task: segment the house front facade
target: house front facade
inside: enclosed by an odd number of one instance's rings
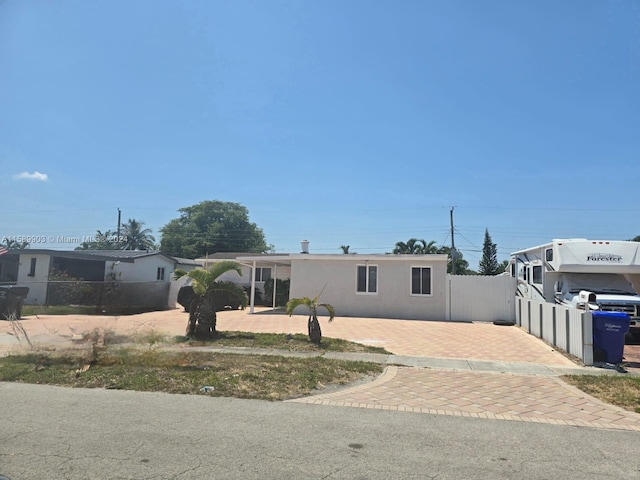
[[[432,320],[444,320],[447,315],[447,255],[348,255],[304,254],[241,257],[245,263],[255,269],[271,267],[283,271],[288,267],[290,271],[290,298],[321,296],[320,301],[334,306],[338,316],[348,316]]]

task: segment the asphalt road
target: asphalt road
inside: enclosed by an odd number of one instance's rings
[[[46,479],[414,479],[636,479],[640,478],[640,433],[494,420],[288,403],[121,391],[71,389],[46,386],[0,383],[0,474],[13,480]]]

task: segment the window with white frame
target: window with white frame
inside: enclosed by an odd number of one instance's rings
[[[264,282],[270,279],[271,277],[271,268],[265,267],[256,267],[255,270],[255,281],[258,282]]]
[[[165,278],[165,267],[158,267],[157,270],[157,280],[159,281],[163,281]]]
[[[357,293],[377,293],[377,272],[378,268],[377,265],[357,265],[357,287],[356,289]]]
[[[411,267],[411,295],[431,295],[432,290],[431,279],[431,267]]]

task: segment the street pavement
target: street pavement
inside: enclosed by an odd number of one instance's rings
[[[376,480],[393,479],[477,480],[484,479],[580,480],[599,479],[634,480],[640,477],[637,432],[607,429],[496,420],[334,406],[219,398],[202,395],[178,395],[97,389],[77,389],[0,382],[0,474],[13,480],[214,479]]]

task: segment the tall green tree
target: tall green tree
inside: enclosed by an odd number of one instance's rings
[[[479,274],[492,276],[500,273],[500,266],[497,259],[497,245],[491,241],[492,239],[487,229],[485,229],[484,242],[483,241],[482,257],[479,263]]]
[[[458,250],[456,248],[455,258],[453,258],[450,247],[446,246],[443,246],[438,248],[436,253],[448,255],[447,272],[450,273],[452,272],[452,268],[453,262],[455,262],[456,268],[456,275],[470,275],[475,273],[474,271],[469,269],[469,263],[463,258],[463,254]]]
[[[498,273],[499,274],[506,272],[509,268],[510,264],[509,260],[504,260],[499,264]]]
[[[630,240],[630,241],[639,242],[640,242],[640,235],[638,236],[637,236]]]
[[[155,249],[155,237],[151,234],[152,230],[148,228],[143,228],[145,222],[140,222],[133,219],[129,219],[128,222],[123,225],[120,237],[120,248],[126,250],[151,250]]]
[[[216,330],[217,317],[214,296],[216,292],[225,292],[237,298],[244,309],[247,305],[248,301],[246,293],[242,287],[232,282],[218,281],[219,277],[228,271],[235,271],[242,276],[242,266],[236,261],[222,261],[216,263],[207,270],[199,268],[188,272],[178,269],[173,273],[176,279],[186,276],[191,277],[195,297],[189,307],[189,318],[186,333],[186,337],[207,338],[212,337]]]
[[[163,252],[175,256],[189,258],[196,258],[219,252],[235,252],[266,253],[270,248],[266,243],[263,231],[254,223],[250,222],[247,208],[237,203],[217,201],[202,201],[192,206],[179,209],[180,217],[172,220],[159,230],[162,234],[160,247]]]
[[[393,250],[393,254],[433,254],[438,253],[435,245],[435,241],[431,241],[428,243],[423,239],[410,238],[407,242],[397,242]]]

